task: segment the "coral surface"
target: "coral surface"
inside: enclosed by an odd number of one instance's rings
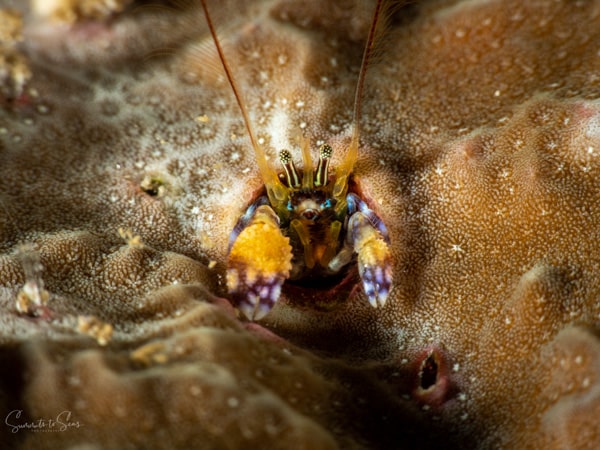
[[[16,79],[11,64],[0,77],[0,430],[0,447],[15,449],[239,448],[304,449],[504,448],[598,448],[600,444],[600,99],[600,1],[536,0],[427,0],[412,3],[393,14],[378,63],[370,69],[364,98],[361,148],[353,183],[390,229],[395,285],[382,309],[370,307],[355,272],[335,285],[285,284],[276,307],[258,323],[244,322],[226,299],[225,277],[229,232],[262,187],[243,123],[196,2],[102,1],[40,3],[0,0],[5,17],[16,17],[15,27],[1,25],[0,61],[24,61],[31,76]],[[334,147],[333,168],[340,162],[349,139],[354,88],[373,1],[246,1],[208,2],[250,114],[271,159],[282,148],[296,149],[300,133],[310,138],[314,151],[324,141]]]

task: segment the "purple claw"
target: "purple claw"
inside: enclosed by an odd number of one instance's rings
[[[373,307],[384,306],[392,285],[392,265],[387,230],[378,216],[361,200],[355,194],[349,194],[347,198],[350,217],[348,224],[348,234],[347,241],[358,255],[358,266],[366,296]]]
[[[260,276],[250,281],[240,276],[239,272],[233,268],[228,271],[228,277],[234,278],[238,279],[236,289],[230,291],[233,299],[242,313],[250,320],[259,320],[265,317],[272,308],[280,295],[282,283],[286,280],[282,277],[273,277],[267,278]]]
[[[383,306],[387,299],[392,283],[392,274],[391,265],[386,263],[382,266],[375,266],[359,267],[365,293],[369,301],[373,307]]]

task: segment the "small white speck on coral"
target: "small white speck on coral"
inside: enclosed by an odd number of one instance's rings
[[[456,253],[463,252],[465,251],[461,248],[461,246],[457,244],[453,244],[451,247],[451,250]]]
[[[195,385],[192,385],[190,388],[190,394],[195,397],[199,396],[202,393],[201,388]]]

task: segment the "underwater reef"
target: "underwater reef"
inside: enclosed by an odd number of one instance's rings
[[[0,0],[0,449],[431,449],[596,449],[600,444],[600,0],[427,0],[411,2],[393,13],[376,63],[369,70],[365,90],[360,150],[353,182],[389,229],[394,269],[393,288],[384,306],[371,307],[354,272],[337,284],[286,283],[274,309],[256,324],[243,319],[228,300],[225,278],[229,233],[263,186],[236,101],[225,78],[198,1]],[[298,135],[309,137],[313,151],[324,141],[333,146],[332,168],[342,160],[349,140],[355,86],[374,1],[224,1],[208,3],[260,142],[272,159],[282,147],[298,155]]]

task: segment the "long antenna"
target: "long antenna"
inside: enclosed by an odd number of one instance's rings
[[[359,130],[362,108],[362,99],[367,71],[374,49],[377,34],[377,30],[382,14],[384,0],[378,0],[373,15],[369,32],[364,50],[355,93],[352,123],[352,138],[344,160],[337,171],[336,178],[336,182],[333,191],[333,196],[342,196],[347,186],[347,179],[352,171],[358,156],[359,138],[360,130]]]
[[[271,200],[276,199],[280,201],[285,197],[285,189],[279,180],[275,171],[270,168],[264,149],[259,144],[250,121],[249,116],[241,97],[230,68],[225,57],[207,8],[206,1],[201,0],[201,4],[205,15],[208,27],[212,37],[220,59],[226,74],[227,79],[231,87],[240,110],[253,148],[255,153],[260,172],[267,188],[267,192]]]

